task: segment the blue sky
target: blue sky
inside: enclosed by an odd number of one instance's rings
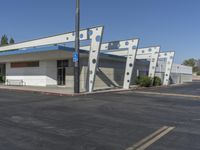
[[[157,45],[161,45],[162,51],[174,50],[176,53],[176,57],[175,62],[180,63],[186,58],[194,57],[195,58],[200,58],[200,1],[198,0],[81,0],[81,27],[84,28],[97,25],[104,25],[105,27],[104,41],[127,39],[135,37],[140,37],[140,47],[143,47]],[[1,1],[0,8],[0,35],[5,34],[13,37],[18,42],[70,31],[74,29],[75,0],[17,0],[13,1]]]

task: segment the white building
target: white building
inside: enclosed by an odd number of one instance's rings
[[[174,67],[173,62],[174,56],[174,52],[168,52],[160,53],[160,46],[148,47],[149,48],[137,49],[138,45],[139,39],[135,39],[102,43],[103,26],[85,29],[80,31],[80,41],[90,40],[90,45],[85,47],[81,47],[80,54],[80,65],[81,63],[80,72],[80,87],[82,91],[91,91],[95,88],[119,87],[119,86],[127,89],[132,83],[133,85],[137,76],[142,75],[147,75],[153,78],[156,72],[163,80],[163,84],[166,85],[170,83],[169,80],[172,76],[171,72],[177,74],[185,74],[184,70],[184,66],[180,66],[179,72],[174,72]],[[61,86],[73,88],[74,75],[73,66],[73,56],[74,48],[67,47],[59,44],[74,42],[75,38],[74,32],[64,34],[58,35],[40,39],[24,42],[6,46],[0,48],[0,75],[5,76],[6,81],[6,85],[40,86],[46,87],[47,86]],[[191,75],[190,68],[186,68],[188,78],[182,78],[181,82],[190,81],[190,77]],[[168,61],[161,63],[157,62],[159,58],[163,58]],[[178,83],[174,76],[174,79],[171,83]],[[159,70],[161,65],[164,69]],[[157,63],[159,67],[156,68]]]
[[[73,62],[72,57],[74,49],[67,47],[57,45],[59,46],[48,46],[36,48],[30,48],[22,50],[16,50],[0,52],[0,65],[2,69],[4,69],[7,84],[14,85],[20,85],[22,84],[26,86],[56,86],[73,87]],[[114,87],[123,85],[124,72],[126,60],[124,57],[120,57],[111,55],[101,54],[99,62],[99,66],[97,70],[97,75],[95,83],[95,87],[97,88]],[[81,76],[80,74],[81,82],[81,89],[83,90],[87,88],[88,64],[88,52],[81,50]],[[136,70],[140,70],[140,74],[144,74],[144,75],[148,73],[148,62],[138,60],[136,63],[136,67],[133,76],[134,76],[132,83],[137,75]]]
[[[170,75],[170,83],[173,84],[179,84],[187,82],[192,82],[192,67],[182,65],[178,64],[175,64],[173,63]],[[158,61],[158,64],[156,68],[156,76],[158,76],[162,79],[163,79],[165,71],[166,66],[166,62],[164,61]]]

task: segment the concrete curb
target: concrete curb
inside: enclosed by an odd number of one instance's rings
[[[179,84],[164,86],[148,87],[132,87],[129,89],[116,88],[114,89],[98,90],[91,93],[85,92],[77,94],[75,93],[63,93],[49,92],[43,91],[31,90],[15,89],[3,88],[1,87],[0,89],[12,91],[26,92],[37,93],[48,95],[57,96],[77,96],[92,95],[105,93],[116,92],[128,91],[139,90],[151,89],[164,88],[170,87],[183,86],[188,84],[186,83],[184,84]]]
[[[47,92],[43,91],[31,90],[15,89],[2,88],[1,86],[0,90],[16,91],[20,92],[24,92],[37,93],[48,95],[62,96],[72,96],[75,94],[65,94],[61,93]]]

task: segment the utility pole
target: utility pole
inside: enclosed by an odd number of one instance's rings
[[[80,28],[80,0],[76,0],[76,10],[75,25],[75,34],[76,32],[75,39],[75,51],[73,55],[74,69],[74,93],[80,93],[80,69],[79,56],[80,58],[79,54],[80,42],[79,36]]]

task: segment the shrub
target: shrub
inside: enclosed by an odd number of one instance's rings
[[[154,77],[153,86],[159,86],[163,83],[161,83],[161,78],[156,76]]]
[[[136,85],[139,85],[140,83],[140,76],[138,76],[135,81]]]
[[[152,79],[150,77],[146,76],[140,76],[136,79],[135,83],[136,81],[136,84],[141,86],[142,87],[150,87],[151,85]]]
[[[198,71],[197,74],[197,76],[200,76],[200,71]]]
[[[5,77],[1,75],[0,76],[0,83],[3,83],[5,81]]]

